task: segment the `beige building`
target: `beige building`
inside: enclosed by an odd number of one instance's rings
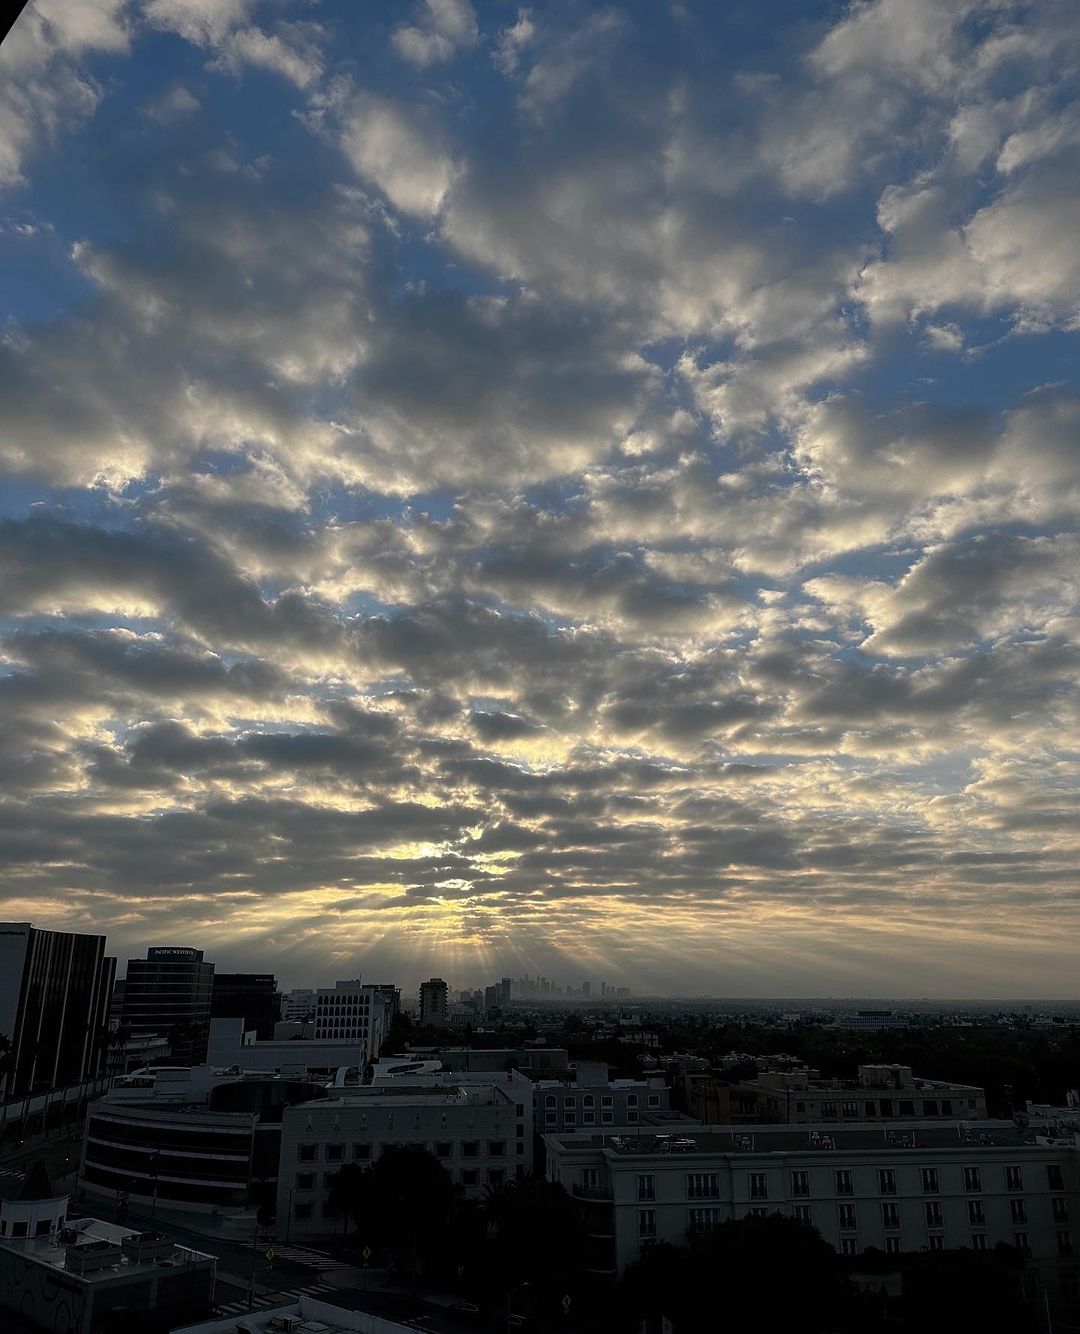
[[[569,1133],[545,1137],[549,1177],[565,1185],[587,1214],[591,1251],[586,1266],[600,1273],[619,1273],[656,1240],[683,1245],[692,1232],[755,1212],[792,1214],[815,1227],[838,1252],[852,1256],[872,1247],[885,1252],[964,1247],[989,1250],[999,1243],[1018,1246],[1053,1275],[1062,1267],[1074,1272],[1075,1223],[1080,1219],[1080,1152],[1076,1136],[1052,1141],[1007,1122],[983,1122],[970,1126],[920,1121],[902,1127],[867,1124],[820,1128],[766,1125],[693,1127],[682,1135]]]

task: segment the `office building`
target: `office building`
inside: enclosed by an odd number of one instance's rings
[[[365,1030],[350,1038],[316,1038],[310,1025],[283,1023],[274,1027],[285,1031],[280,1035],[264,1041],[257,1040],[254,1031],[245,1031],[243,1019],[215,1019],[211,1021],[206,1063],[219,1070],[239,1069],[290,1076],[309,1074],[327,1080],[335,1078],[342,1071],[352,1071],[358,1081],[372,1056]]]
[[[314,1026],[314,1040],[337,1040],[353,1042],[361,1049],[361,1067],[377,1056],[389,1030],[392,1000],[386,989],[365,985],[358,979],[337,982],[334,988],[319,988],[317,992]]]
[[[203,961],[203,951],[187,947],[151,947],[145,960],[128,960],[123,1006],[123,1024],[134,1033],[155,1033],[170,1036],[173,1057],[178,1063],[197,1064],[205,1060],[212,999],[214,964]]]
[[[291,1102],[309,1102],[327,1095],[318,1079],[278,1077],[260,1072],[228,1074],[203,1066],[192,1068],[165,1067],[117,1079],[108,1094],[93,1105],[85,1128],[79,1184],[86,1193],[114,1201],[122,1191],[143,1211],[158,1204],[169,1209],[225,1213],[242,1211],[256,1195],[271,1201],[276,1194],[283,1106]]]
[[[88,1334],[109,1327],[111,1312],[129,1322],[141,1312],[148,1328],[172,1327],[175,1322],[197,1320],[211,1314],[216,1264],[214,1256],[180,1246],[161,1233],[139,1231],[90,1217],[68,1220],[68,1196],[56,1191],[39,1163],[14,1196],[0,1203],[0,1307],[41,1330]]]
[[[108,1015],[116,961],[105,954],[106,937],[40,929],[26,922],[0,922],[0,1030],[11,1042],[10,1071],[0,1078],[1,1101],[93,1080],[103,1073]]]
[[[900,1127],[868,1123],[824,1129],[767,1125],[694,1127],[679,1135],[576,1133],[545,1136],[548,1177],[561,1182],[588,1216],[589,1252],[585,1266],[599,1274],[616,1275],[656,1241],[683,1245],[692,1233],[748,1214],[781,1212],[812,1224],[840,1254],[854,1256],[869,1248],[888,1253],[966,1247],[984,1251],[1002,1243],[1022,1250],[1053,1284],[1060,1270],[1074,1268],[1074,1227],[1080,1216],[1080,1155],[1075,1135],[1065,1141],[1018,1130],[1012,1122],[983,1121],[969,1128],[924,1121]]]
[[[274,974],[219,973],[215,971],[212,980],[211,1005],[211,1018],[243,1018],[246,1028],[255,1030],[260,1038],[272,1037],[274,1023],[280,1018],[280,999]]]
[[[442,978],[433,978],[421,983],[419,997],[419,1022],[422,1027],[449,1027],[449,1004],[447,983]]]
[[[331,1091],[327,1099],[287,1107],[283,1114],[277,1210],[279,1231],[283,1225],[291,1238],[340,1230],[340,1221],[328,1205],[332,1177],[346,1163],[372,1164],[387,1145],[421,1145],[435,1155],[468,1197],[480,1198],[484,1190],[531,1171],[533,1159],[532,1118],[532,1088],[529,1079],[517,1073],[463,1075],[426,1072],[380,1079],[368,1086]]]

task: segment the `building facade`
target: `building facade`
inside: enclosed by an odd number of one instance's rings
[[[274,1023],[280,1018],[280,999],[274,974],[219,973],[215,971],[212,981],[211,1006],[211,1018],[225,1018],[240,1017],[244,1019],[246,1028],[255,1030],[260,1038],[272,1037]]]
[[[660,1114],[670,1111],[670,1092],[663,1078],[658,1076],[644,1079],[609,1079],[609,1068],[603,1063],[580,1062],[568,1072],[570,1078],[557,1080],[541,1078],[534,1085],[534,1116],[538,1133],[548,1134],[594,1127],[636,1126],[647,1113]]]
[[[1020,1131],[1010,1122],[985,1122],[970,1128],[923,1122],[901,1127],[866,1124],[819,1130],[770,1126],[694,1128],[680,1136],[570,1134],[546,1136],[548,1175],[565,1186],[588,1215],[592,1250],[587,1265],[599,1274],[616,1275],[657,1240],[683,1245],[692,1233],[747,1214],[779,1212],[812,1224],[839,1253],[853,1256],[871,1248],[887,1253],[958,1248],[989,1249],[1000,1243],[1017,1247],[1050,1273],[1075,1266],[1076,1224],[1080,1219],[1080,1150],[1075,1139],[1055,1141]]]
[[[122,1012],[123,1025],[136,1034],[147,1033],[165,1034],[172,1038],[174,1059],[179,1063],[197,1064],[205,1060],[213,990],[214,965],[204,961],[203,951],[187,947],[151,947],[145,960],[128,960]]]
[[[524,1076],[513,1073],[504,1075],[402,1077],[343,1092],[324,1101],[288,1107],[283,1117],[277,1210],[279,1236],[283,1227],[291,1238],[340,1230],[341,1221],[329,1208],[329,1193],[334,1175],[347,1163],[372,1164],[387,1145],[422,1145],[442,1163],[468,1196],[481,1197],[483,1190],[531,1171],[533,1161],[531,1084]]]
[[[189,1321],[210,1315],[217,1261],[213,1256],[180,1246],[161,1233],[137,1231],[93,1218],[67,1219],[68,1197],[57,1193],[40,1170],[31,1173],[17,1197],[0,1204],[0,1308],[44,1330],[86,1334],[108,1327],[109,1313],[144,1313],[158,1322]]]
[[[385,988],[364,985],[359,979],[337,981],[334,988],[318,988],[316,995],[314,1040],[346,1041],[355,1044],[362,1051],[361,1066],[365,1065],[377,1056],[386,1037],[391,1020],[391,1002]]]
[[[449,1027],[449,994],[447,982],[439,978],[433,978],[421,984],[419,992],[419,1024],[424,1027]]]
[[[23,922],[0,922],[0,1032],[11,1042],[11,1067],[8,1075],[0,1077],[0,1101],[9,1100],[94,1079],[103,1072],[107,1042],[108,1015],[116,960],[105,955],[106,937],[44,930]]]
[[[298,1021],[313,1020],[315,1015],[317,995],[315,988],[296,988],[282,994],[281,1002],[281,1020],[286,1021]]]

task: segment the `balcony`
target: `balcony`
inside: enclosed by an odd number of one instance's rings
[[[610,1203],[614,1202],[611,1187],[600,1185],[588,1185],[572,1184],[571,1191],[573,1196],[580,1199]]]

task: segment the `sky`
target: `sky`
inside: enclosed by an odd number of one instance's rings
[[[0,916],[106,935],[122,962],[153,944],[197,945],[223,969],[274,969],[284,986],[444,976],[455,987],[526,972],[659,994],[1076,997],[1080,927],[1077,799],[1080,539],[1080,8],[1071,0],[724,0],[507,3],[503,0],[35,0],[0,46]]]

